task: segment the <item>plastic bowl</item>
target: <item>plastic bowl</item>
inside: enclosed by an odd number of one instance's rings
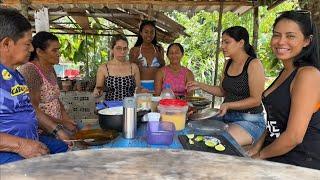
[[[148,122],[147,129],[147,143],[151,145],[168,145],[172,144],[173,140],[174,132],[175,132],[175,128],[174,124],[170,122],[166,122],[160,121],[161,122],[151,121],[153,122]]]

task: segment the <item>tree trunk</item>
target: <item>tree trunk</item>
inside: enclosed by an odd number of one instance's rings
[[[299,0],[299,4],[302,9],[309,10],[312,14],[312,18],[315,23],[318,30],[319,32],[320,28],[320,13],[319,9],[320,5],[320,1],[318,0]]]

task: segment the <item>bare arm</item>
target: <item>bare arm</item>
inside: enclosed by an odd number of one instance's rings
[[[131,65],[133,69],[135,80],[136,84],[136,88],[137,92],[140,92],[142,88],[141,88],[140,73],[138,66],[136,64],[132,63]]]
[[[158,70],[155,77],[155,94],[156,96],[160,96],[162,90],[163,82],[164,77],[163,68],[162,68]]]
[[[260,138],[247,152],[249,156],[253,157],[257,155],[261,149],[264,143],[266,137],[268,133],[266,129],[263,134]]]
[[[208,84],[192,81],[188,82],[187,83],[187,88],[188,92],[197,89],[201,89],[215,96],[224,97],[225,95],[225,93],[222,87],[222,86],[221,82],[220,85],[219,86],[215,86],[207,85]],[[228,61],[226,61],[224,65],[224,69],[223,72],[225,71],[226,65]],[[221,81],[222,82],[224,78],[224,74],[222,74],[220,83]]]
[[[315,68],[308,67],[304,67],[299,70],[291,86],[291,104],[289,117],[287,127],[285,131],[272,143],[268,146],[261,150],[259,158],[263,159],[282,155],[287,153],[295,147],[302,142],[311,118],[313,114],[317,111],[316,106],[319,101],[320,103],[320,72]]]
[[[164,50],[162,46],[160,46],[159,49],[159,62],[161,66],[161,67],[165,66],[164,55]]]
[[[28,158],[40,156],[49,153],[48,149],[45,145],[40,142],[28,139],[22,138],[4,133],[0,133],[0,151],[11,152],[16,153],[20,155],[25,158]]]
[[[192,73],[193,72],[188,69],[186,77],[186,85],[189,81],[190,82],[194,81],[194,74]],[[187,96],[193,96],[194,95],[194,91],[188,91],[187,94]]]
[[[130,49],[129,56],[129,60],[131,63],[135,63],[135,64],[139,65],[138,58],[139,54],[137,52],[137,47],[133,47]]]
[[[251,61],[248,68],[248,81],[250,93],[250,96],[247,98],[239,101],[231,102],[228,103],[228,109],[232,109],[237,110],[246,109],[258,106],[262,103],[261,102],[262,94],[264,90],[265,79],[264,70],[262,63],[257,59]]]
[[[94,92],[93,93],[95,97],[100,97],[102,95],[104,88],[104,81],[106,77],[105,76],[106,72],[106,68],[105,66],[107,65],[103,64],[101,65],[100,65],[97,72],[96,81],[96,85],[94,89]]]
[[[62,125],[68,130],[74,133],[78,130],[77,127],[77,125],[73,118],[70,117],[67,113],[62,102],[59,100],[60,107],[62,116]]]

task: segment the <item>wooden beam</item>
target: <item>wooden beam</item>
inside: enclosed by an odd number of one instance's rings
[[[213,76],[214,85],[217,85],[218,75],[218,65],[220,49],[220,42],[222,27],[222,21],[223,15],[222,17],[224,6],[224,2],[222,1],[221,0],[219,12],[218,26],[217,33],[218,33],[216,47],[215,57],[215,61],[214,78]],[[215,97],[214,95],[212,101],[212,105],[214,108]]]
[[[259,35],[258,37],[259,31],[259,5],[258,5],[254,7],[253,12],[253,47],[256,52],[257,52],[258,46],[258,41]]]
[[[136,14],[118,13],[92,13],[86,14],[79,12],[72,12],[72,15],[77,16],[95,17],[102,17],[100,18],[111,17],[116,18],[120,17],[129,18],[134,18],[139,19],[139,16]],[[71,14],[67,12],[49,12],[49,15],[52,16],[68,16]],[[29,15],[33,15],[33,12],[35,11],[29,11]]]
[[[97,4],[118,5],[129,5],[133,4],[136,5],[143,4],[141,5],[146,5],[150,4],[154,6],[206,6],[219,5],[221,1],[222,0],[192,1],[168,0],[160,0],[162,1],[156,0],[32,0],[32,4],[39,5],[53,5],[60,4],[58,5],[69,4],[90,4],[92,5]],[[247,2],[235,0],[233,1],[224,1],[225,6],[226,5],[237,5],[252,6],[252,2]],[[3,0],[5,5],[8,5],[15,6],[19,4],[18,1],[20,0]]]
[[[73,33],[78,33],[80,32],[76,31],[73,29],[68,28],[64,26],[58,25],[60,24],[51,23],[50,26],[55,27],[52,29],[59,29],[65,31],[66,33],[75,34]]]
[[[21,0],[19,1],[21,8],[21,13],[24,17],[25,15],[25,18],[29,19],[28,16],[28,7],[30,4],[29,0]]]
[[[267,10],[270,10],[274,8],[284,2],[286,0],[276,0],[276,1],[272,3],[272,4],[268,6]]]

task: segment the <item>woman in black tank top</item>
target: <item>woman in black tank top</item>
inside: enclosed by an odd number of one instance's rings
[[[121,35],[117,35],[112,38],[110,50],[113,56],[113,59],[109,61],[105,64],[100,65],[97,74],[96,86],[93,93],[95,97],[101,96],[104,90],[106,91],[105,99],[109,101],[119,100],[123,100],[123,98],[128,97],[132,97],[134,94],[136,88],[140,89],[140,74],[137,65],[126,60],[126,57],[128,53],[128,43],[127,38]]]
[[[246,145],[254,143],[258,140],[265,130],[265,121],[263,115],[263,110],[261,100],[262,93],[264,89],[264,85],[265,79],[263,67],[260,61],[256,59],[256,55],[252,47],[249,43],[249,36],[247,31],[245,28],[238,26],[234,26],[224,31],[222,35],[222,43],[221,47],[225,56],[226,57],[230,58],[226,63],[221,85],[219,86],[212,86],[196,82],[189,82],[187,85],[189,91],[199,88],[216,96],[224,97],[224,101],[220,108],[220,117],[214,117],[217,119],[229,124],[229,128],[228,131],[240,145]]]
[[[320,101],[320,71],[319,48],[317,43],[318,35],[316,31],[316,27],[311,21],[311,16],[310,12],[300,11],[288,11],[280,15],[276,20],[273,27],[273,35],[271,41],[271,47],[275,55],[283,64],[284,68],[276,79],[264,93],[263,102],[267,112],[267,133],[256,145],[250,152],[254,158],[265,159],[273,161],[311,168],[320,169],[320,111],[318,105]]]

